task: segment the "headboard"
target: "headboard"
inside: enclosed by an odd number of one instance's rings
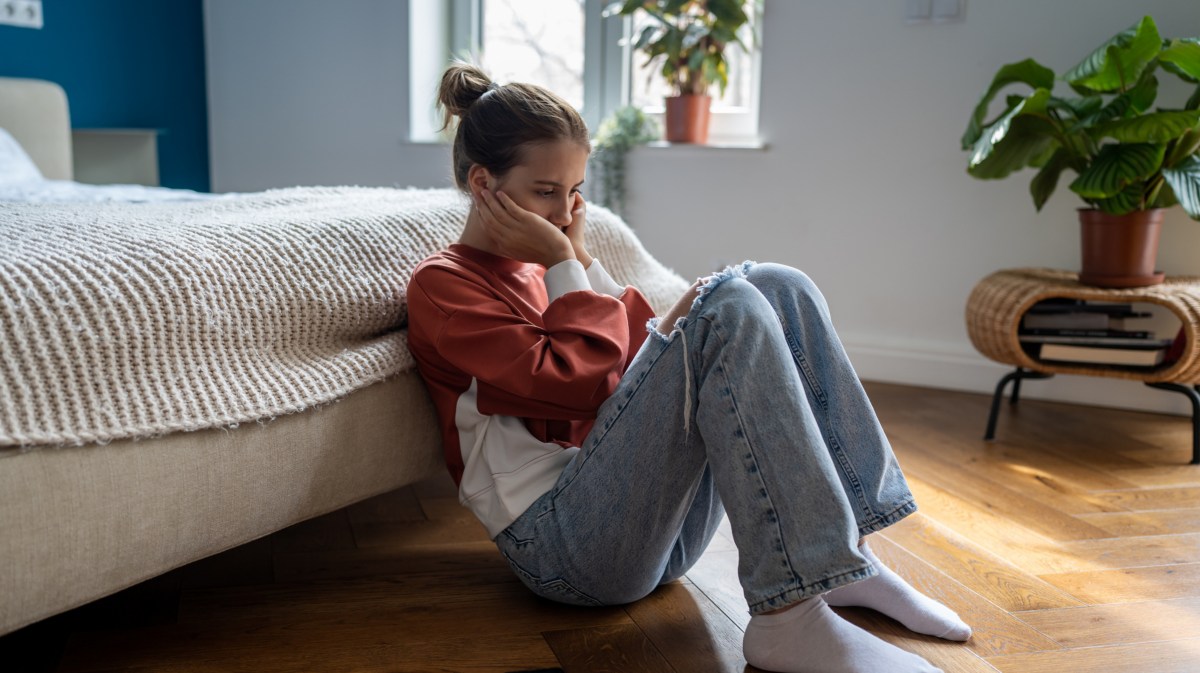
[[[0,127],[5,129],[21,144],[47,179],[73,179],[70,119],[66,94],[58,84],[41,80],[0,77]]]

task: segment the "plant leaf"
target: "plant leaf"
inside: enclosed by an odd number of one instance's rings
[[[708,29],[704,25],[698,24],[693,24],[688,26],[682,37],[681,44],[681,50],[685,53],[695,48],[709,33]]]
[[[634,49],[638,50],[642,50],[649,44],[659,31],[660,27],[656,25],[649,25],[644,27],[633,46]]]
[[[1075,119],[1083,119],[1098,112],[1103,107],[1103,99],[1099,96],[1087,96],[1080,98],[1061,98],[1052,96],[1048,103],[1048,107],[1059,110],[1065,110],[1071,114]]]
[[[643,5],[643,0],[618,0],[606,6],[601,15],[606,18],[618,14],[623,15],[627,15],[631,14]]]
[[[1131,185],[1112,197],[1103,199],[1097,199],[1093,201],[1095,206],[1103,212],[1114,215],[1121,215],[1143,209],[1143,186],[1140,182]]]
[[[1146,16],[1135,26],[1116,35],[1099,47],[1081,62],[1062,76],[1078,91],[1097,93],[1109,93],[1122,91],[1141,79],[1142,73],[1162,48],[1162,41],[1152,17]]]
[[[1046,145],[1041,152],[1032,157],[1026,166],[1040,169],[1051,159],[1061,146],[1057,141]]]
[[[716,19],[716,23],[721,24],[727,24],[731,29],[735,30],[748,21],[748,16],[744,10],[742,0],[708,0],[707,7]]]
[[[1116,96],[1100,109],[1093,114],[1081,120],[1079,124],[1073,127],[1072,131],[1084,130],[1101,123],[1116,119],[1131,117],[1148,108],[1153,102],[1157,95],[1158,79],[1150,76],[1145,78],[1132,89]]]
[[[961,140],[962,149],[968,150],[979,140],[990,104],[998,92],[1007,85],[1017,83],[1024,83],[1036,89],[1052,90],[1054,83],[1054,74],[1052,70],[1041,65],[1032,59],[1022,61],[1005,65],[998,71],[989,87],[974,110]]]
[[[1129,185],[1147,178],[1161,167],[1165,152],[1165,146],[1156,144],[1107,144],[1101,148],[1099,152],[1071,185],[1070,189],[1088,200],[1108,199],[1117,195]]]
[[[1170,149],[1164,162],[1164,166],[1173,168],[1184,161],[1190,156],[1200,152],[1200,127],[1196,127],[1182,134],[1175,143],[1174,147]]]
[[[1200,124],[1200,110],[1181,110],[1156,112],[1126,119],[1118,119],[1098,125],[1095,129],[1094,137],[1110,137],[1125,143],[1164,143],[1179,137]]]
[[[1036,209],[1040,211],[1055,189],[1062,171],[1070,166],[1070,153],[1061,147],[1052,154],[1050,158],[1040,169],[1030,184],[1030,189]]]
[[[1159,55],[1159,60],[1165,69],[1192,83],[1200,83],[1200,38],[1172,39]]]
[[[1151,72],[1147,72],[1137,84],[1123,95],[1129,96],[1131,110],[1136,114],[1140,114],[1150,109],[1156,100],[1158,89],[1158,80]]]
[[[1050,93],[1047,89],[1038,89],[1030,96],[1009,111],[993,124],[984,129],[973,147],[967,170],[974,177],[985,179],[1002,178],[1017,170],[1024,168],[1039,157],[1043,156],[1055,141],[1053,123],[1044,116]]]
[[[1173,191],[1169,184],[1164,182],[1160,188],[1158,196],[1153,203],[1146,204],[1148,208],[1169,208],[1178,204],[1179,202],[1175,196]]]
[[[1181,205],[1192,219],[1200,220],[1200,157],[1193,155],[1175,167],[1163,169],[1163,176]]]

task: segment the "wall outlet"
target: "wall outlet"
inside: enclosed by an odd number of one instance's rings
[[[42,0],[0,0],[0,24],[6,24],[15,26],[39,29],[43,28]]]

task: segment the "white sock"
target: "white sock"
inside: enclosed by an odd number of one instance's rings
[[[824,595],[825,602],[833,606],[853,606],[871,608],[898,621],[912,631],[950,640],[965,641],[970,638],[972,630],[953,610],[919,592],[879,560],[866,543],[860,545],[860,550],[873,564],[880,574],[862,581],[836,588]]]
[[[936,668],[920,657],[889,644],[838,616],[819,598],[809,598],[780,613],[752,616],[744,635],[743,650],[747,663],[764,670],[781,673],[941,673],[941,669]]]

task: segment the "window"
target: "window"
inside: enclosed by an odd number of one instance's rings
[[[584,4],[581,0],[482,0],[481,64],[498,82],[523,81],[548,87],[581,111],[584,107]]]
[[[525,81],[547,86],[576,106],[592,129],[612,110],[624,104],[639,105],[649,114],[661,117],[666,86],[655,68],[644,68],[645,57],[625,45],[634,28],[649,17],[603,17],[603,10],[613,0],[410,0],[411,136],[413,140],[434,140],[440,123],[434,112],[436,88],[442,69],[451,56],[472,55],[498,82]],[[736,46],[726,52],[730,68],[729,84],[721,100],[716,89],[710,92],[714,97],[710,143],[755,141],[757,135],[759,60],[760,49],[748,54]],[[752,37],[748,26],[742,41],[751,44],[762,39]],[[760,15],[752,19],[753,26],[762,26]]]

